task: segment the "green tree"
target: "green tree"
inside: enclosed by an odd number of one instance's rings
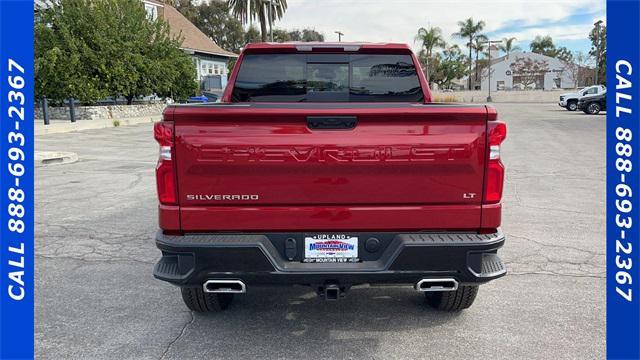
[[[598,64],[598,80],[599,84],[606,84],[606,56],[607,52],[606,47],[606,26],[600,24],[600,31],[598,32],[596,27],[593,28],[589,35],[589,39],[592,41],[592,46],[588,54],[593,57],[594,60],[597,59]]]
[[[548,56],[555,57],[557,50],[555,44],[550,36],[546,36],[542,37],[537,35],[534,40],[530,44],[530,50],[535,53],[542,54]]]
[[[571,51],[565,47],[564,46],[556,49],[555,54],[552,56],[566,62],[572,62],[573,60],[573,55]]]
[[[193,22],[193,19],[196,19],[198,15],[198,7],[194,4],[192,0],[166,0],[164,1],[170,4],[184,16],[188,19]]]
[[[511,52],[519,50],[521,48],[513,43],[518,40],[514,37],[506,38],[506,37],[502,39],[502,43],[498,45],[498,49],[505,53],[506,53],[507,58],[508,58]]]
[[[38,96],[45,96],[57,103],[71,97],[90,103],[108,96],[125,97],[130,105],[136,97],[154,94],[174,94],[181,95],[194,92],[197,87],[194,68],[190,58],[178,48],[182,40],[170,37],[168,25],[162,20],[150,21],[141,2],[137,0],[60,0],[47,9],[35,27],[36,39],[36,92]]]
[[[453,45],[439,53],[438,52],[434,58],[434,71],[432,79],[441,88],[450,88],[453,81],[461,78],[468,74],[466,64],[468,60],[457,45]]]
[[[97,20],[92,13],[84,11],[82,4],[68,1],[61,1],[66,5],[66,11],[62,13],[62,5],[56,5],[42,11],[38,21],[35,25],[35,57],[34,61],[35,75],[35,94],[37,98],[46,97],[50,99],[53,104],[59,105],[67,98],[73,98],[85,102],[93,102],[109,95],[102,85],[100,79],[95,70],[99,66],[100,60],[87,44],[84,38],[76,36],[77,31],[90,32],[92,27],[87,24]],[[84,16],[86,21],[81,24],[68,24],[75,18],[80,18]]]
[[[252,26],[245,33],[245,37],[244,35],[245,40],[245,44],[259,42],[261,41],[261,36],[259,30]]]
[[[274,42],[288,42],[292,41],[311,42],[324,42],[324,35],[320,33],[313,29],[306,29],[300,30],[296,29],[288,31],[284,29],[273,29]]]
[[[167,49],[166,55],[157,61],[158,67],[163,67],[163,72],[157,72],[158,76],[162,76],[162,78],[158,79],[158,83],[163,83],[163,87],[157,86],[155,92],[159,97],[170,97],[177,101],[183,101],[194,95],[198,90],[198,82],[195,80],[197,76],[193,61],[190,57],[186,56],[181,50],[172,47]]]
[[[565,47],[557,47],[550,36],[537,36],[530,44],[530,48],[532,52],[552,57],[557,58],[566,62],[573,61],[573,55],[570,50]]]
[[[274,42],[286,42],[293,41],[290,32],[287,31],[283,29],[275,29],[274,28],[273,33]]]
[[[469,49],[468,65],[469,73],[470,75],[472,71],[472,53],[473,41],[476,36],[484,29],[485,23],[484,21],[474,22],[473,18],[469,18],[465,20],[457,22],[460,30],[452,35],[465,39],[469,40],[466,45]],[[471,88],[471,77],[469,74],[469,79],[468,84],[470,90]]]
[[[287,0],[227,0],[232,13],[235,16],[244,24],[248,23],[249,21],[257,19],[260,23],[261,37],[262,42],[268,41],[268,26],[272,26],[273,22],[282,17],[287,9]]]
[[[315,29],[306,28],[302,30],[302,37],[300,41],[309,42],[324,42],[325,38],[323,34],[315,30]]]
[[[430,82],[430,75],[432,72],[431,68],[432,66],[433,50],[436,48],[444,48],[446,45],[441,33],[441,29],[437,27],[432,27],[428,28],[421,27],[416,35],[415,40],[421,42],[422,54],[421,59],[425,60],[424,66],[425,76],[428,83]]]
[[[286,30],[288,41],[302,41],[303,35],[302,31],[298,29],[296,29],[287,31]],[[275,29],[274,31],[274,38],[275,36]]]

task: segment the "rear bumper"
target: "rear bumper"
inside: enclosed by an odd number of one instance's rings
[[[156,236],[156,243],[163,255],[154,268],[154,277],[181,286],[200,286],[209,279],[237,279],[248,285],[315,285],[329,283],[349,285],[364,284],[414,284],[425,278],[453,278],[462,284],[481,284],[505,275],[507,269],[496,253],[504,243],[504,235],[499,230],[491,234],[459,233],[349,233],[359,238],[360,262],[352,263],[307,263],[302,261],[304,257],[304,233],[226,234],[191,234],[183,236],[164,235],[160,230]],[[377,241],[377,247],[367,245],[374,237]]]

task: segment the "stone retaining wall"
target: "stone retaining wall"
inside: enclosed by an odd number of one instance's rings
[[[128,105],[84,106],[75,106],[76,120],[121,120],[129,118],[153,117],[156,116],[160,117],[166,105],[162,103],[154,104]],[[533,90],[529,91],[498,91],[491,94],[493,102],[511,102],[532,103],[557,102],[560,94],[572,91],[570,90],[556,90],[550,91]],[[445,102],[451,101],[469,103],[486,103],[487,91],[469,91],[443,92],[433,91],[434,101]],[[65,107],[48,107],[50,120],[61,120],[70,121],[69,109],[66,105]],[[35,112],[35,119],[43,120],[42,107],[36,107]]]
[[[154,104],[132,105],[117,105],[95,106],[76,106],[75,109],[76,120],[120,120],[128,118],[135,118],[151,116],[160,116],[166,105],[162,103]],[[49,120],[65,120],[70,121],[69,106],[63,107],[48,107]],[[35,119],[43,119],[42,110],[41,106],[35,108]]]
[[[497,102],[528,103],[539,103],[558,102],[560,94],[573,92],[576,90],[530,90],[528,91],[499,91],[491,93],[492,101]],[[433,91],[434,101],[445,102],[451,102],[454,98],[456,102],[473,103],[485,103],[488,95],[487,91],[465,91],[445,92]]]

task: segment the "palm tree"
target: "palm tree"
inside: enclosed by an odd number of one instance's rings
[[[532,52],[542,54],[549,56],[554,56],[555,52],[556,52],[556,48],[551,37],[547,36],[542,37],[537,35],[534,40],[530,44],[530,48]]]
[[[429,84],[430,78],[430,59],[432,58],[433,48],[444,48],[446,45],[441,33],[441,29],[437,27],[431,27],[428,29],[421,27],[418,31],[414,41],[421,41],[424,54],[424,58],[426,59],[425,74],[426,79]]]
[[[480,34],[475,37],[472,46],[475,51],[476,56],[475,59],[475,80],[477,83],[478,79],[478,67],[479,53],[489,48],[487,47],[488,39],[486,35]]]
[[[244,24],[256,19],[260,22],[261,36],[263,42],[267,42],[268,36],[267,25],[271,26],[272,23],[276,20],[282,18],[287,8],[287,0],[228,0],[229,7],[233,15],[235,16]]]
[[[453,35],[464,39],[468,38],[469,40],[466,45],[469,49],[469,74],[471,74],[472,70],[472,51],[473,41],[476,35],[481,32],[485,25],[485,21],[474,22],[473,18],[469,18],[465,20],[457,22],[460,28],[458,32],[453,34]],[[469,75],[469,89],[471,89],[471,76]]]
[[[506,53],[507,58],[508,58],[511,52],[516,51],[522,49],[518,46],[513,44],[513,43],[518,40],[514,37],[510,37],[512,38],[504,38],[502,39],[502,43],[498,45],[498,49]]]

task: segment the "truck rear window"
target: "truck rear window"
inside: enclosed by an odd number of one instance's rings
[[[234,87],[232,97],[232,102],[423,102],[423,94],[411,55],[361,54],[344,55],[340,54],[246,54],[243,59]]]

